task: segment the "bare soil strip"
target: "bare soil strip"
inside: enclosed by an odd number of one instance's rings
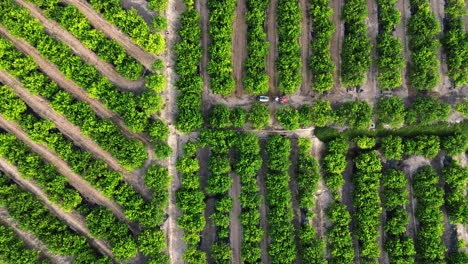
[[[21,229],[18,225],[8,214],[7,210],[4,208],[0,208],[0,223],[5,226],[11,229],[18,237],[20,239],[24,242],[27,247],[32,249],[39,250],[41,254],[50,260],[53,264],[66,263],[73,263],[66,257],[52,254],[42,242],[33,235]]]
[[[200,0],[196,2],[196,7],[201,17],[200,25],[202,34],[201,35],[202,57],[200,67],[200,74],[203,79],[203,91],[202,89],[203,111],[205,112],[209,109],[211,104],[210,101],[210,81],[209,76],[207,71],[208,59],[209,61],[208,52],[209,38],[208,34],[209,20],[209,11],[207,5],[207,0]]]
[[[101,31],[108,37],[116,41],[122,45],[129,55],[133,57],[141,63],[145,68],[150,69],[157,56],[145,51],[139,46],[132,41],[130,37],[126,35],[113,25],[107,22],[101,15],[96,13],[90,5],[84,0],[61,0],[62,3],[73,5],[79,9],[89,20],[93,27]]]
[[[276,60],[278,56],[278,50],[277,43],[278,39],[276,18],[277,0],[270,0],[270,4],[267,10],[266,29],[267,39],[269,43],[269,52],[267,58],[266,67],[266,71],[269,77],[269,95],[273,96],[278,94],[277,85],[276,64]]]
[[[103,241],[92,237],[86,225],[84,218],[78,213],[74,211],[70,213],[67,213],[61,210],[61,208],[57,205],[48,200],[47,195],[32,181],[26,180],[22,178],[16,168],[17,167],[12,166],[6,161],[0,158],[0,168],[12,179],[19,185],[23,188],[32,193],[55,215],[60,219],[65,222],[68,226],[74,230],[79,234],[86,237],[91,243],[93,247],[95,247],[102,253],[112,258],[113,260],[113,255],[111,250],[109,246]]]
[[[267,172],[267,158],[266,153],[264,148],[266,144],[265,139],[260,141],[261,150],[261,154],[263,162],[260,170],[257,175],[257,181],[260,192],[262,199],[260,207],[260,228],[263,230],[264,234],[263,238],[260,242],[261,252],[262,250],[261,261],[264,264],[270,264],[271,262],[269,258],[268,251],[269,240],[268,229],[267,217],[268,209],[266,203],[266,190],[265,179]]]
[[[0,34],[13,43],[18,50],[34,59],[38,66],[38,68],[52,80],[58,84],[62,89],[68,92],[76,98],[76,99],[84,102],[91,106],[96,114],[102,118],[108,118],[119,127],[122,132],[128,137],[136,139],[144,143],[148,148],[147,150],[150,157],[154,156],[150,141],[148,137],[133,133],[126,126],[123,118],[105,107],[102,102],[96,99],[90,98],[84,90],[63,75],[57,67],[57,66],[43,58],[37,51],[37,50],[24,40],[18,39],[11,35],[4,27],[0,26]]]
[[[74,125],[61,115],[53,110],[49,105],[47,101],[41,97],[32,94],[22,86],[20,82],[4,71],[0,71],[0,80],[7,85],[12,88],[19,97],[40,116],[53,122],[62,133],[69,138],[78,146],[94,155],[96,157],[105,161],[109,167],[123,175],[125,181],[134,186],[135,189],[141,194],[149,199],[150,193],[148,189],[132,174],[119,165],[118,160],[116,159],[110,154],[102,149],[92,140],[81,133],[80,128]]]
[[[229,194],[233,201],[233,207],[230,213],[230,244],[232,251],[232,263],[237,264],[241,264],[241,251],[242,235],[242,231],[239,216],[240,218],[241,207],[239,197],[241,190],[241,186],[240,177],[234,173],[230,173],[231,178],[233,179],[233,183],[230,190],[229,189]]]
[[[65,161],[61,160],[55,153],[47,148],[47,147],[37,143],[30,139],[26,133],[15,123],[5,120],[0,114],[0,127],[1,127],[10,133],[14,135],[23,142],[34,152],[41,156],[48,162],[57,167],[57,171],[68,179],[68,182],[79,192],[85,197],[92,202],[106,207],[110,210],[121,220],[125,222],[130,226],[137,227],[133,225],[127,220],[121,207],[114,202],[107,198],[90,184],[84,180],[78,175],[73,172]],[[133,228],[133,232],[137,230]]]
[[[300,4],[302,12],[302,16],[301,27],[302,30],[300,40],[301,51],[302,69],[302,75],[301,94],[306,95],[310,94],[311,90],[311,78],[312,80],[311,72],[308,67],[309,63],[310,52],[311,32],[312,31],[310,18],[309,11],[309,0],[300,0]]]
[[[144,90],[145,81],[143,77],[135,81],[128,80],[119,74],[112,65],[102,60],[91,50],[86,47],[74,36],[66,30],[61,27],[57,22],[48,19],[38,7],[24,0],[14,0],[19,4],[29,10],[33,16],[39,20],[44,27],[45,32],[67,45],[71,48],[75,55],[79,56],[87,63],[94,66],[100,73],[106,77],[115,85],[124,91],[138,92]]]
[[[350,226],[352,236],[354,251],[355,249],[355,256],[354,263],[360,263],[360,253],[359,244],[358,240],[354,234],[354,230],[356,229],[355,225],[356,225],[354,218],[355,209],[352,203],[352,192],[354,191],[354,187],[352,183],[353,171],[354,163],[351,161],[349,155],[347,158],[347,166],[343,175],[345,182],[341,192],[342,203],[347,206],[347,208],[351,216],[352,220]]]
[[[408,20],[411,15],[410,11],[409,0],[398,0],[396,5],[396,9],[401,13],[401,21],[396,27],[394,34],[402,43],[403,47],[403,54],[405,62],[405,67],[402,74],[403,80],[402,89],[398,89],[395,93],[400,97],[404,99],[408,97],[410,90],[409,82],[407,76],[409,69],[410,61],[410,53],[408,45],[408,40],[406,32],[406,25]],[[414,90],[412,92],[416,93]]]
[[[247,27],[245,18],[245,14],[247,10],[245,0],[238,0],[235,13],[235,19],[233,27],[232,44],[232,54],[233,70],[233,74],[236,84],[236,90],[235,94],[239,97],[242,95],[244,90],[242,80],[244,76],[244,66],[243,68],[244,61],[247,55]]]
[[[297,249],[300,249],[300,241],[299,239],[300,227],[302,220],[302,215],[298,200],[298,195],[297,176],[296,172],[298,156],[298,140],[295,136],[290,138],[291,146],[291,151],[289,159],[290,159],[291,165],[288,172],[290,177],[289,183],[289,187],[291,194],[291,199],[292,203],[291,204],[293,213],[293,217],[292,224],[294,227],[294,234],[295,234],[294,238]],[[301,263],[302,261],[301,254],[297,254],[296,263]]]
[[[335,30],[332,36],[330,51],[331,51],[331,57],[336,66],[336,69],[334,77],[334,90],[340,89],[341,85],[341,77],[340,79],[341,73],[341,48],[343,40],[344,34],[344,24],[341,20],[341,11],[343,7],[343,0],[331,0],[330,4],[333,11],[332,21],[335,26]]]
[[[371,63],[369,71],[368,71],[366,80],[362,88],[365,92],[357,94],[363,99],[367,99],[373,106],[378,95],[377,84],[377,61],[376,40],[378,32],[378,9],[375,0],[367,0],[368,18],[367,16],[366,22],[368,29],[368,34],[372,46],[371,51]]]

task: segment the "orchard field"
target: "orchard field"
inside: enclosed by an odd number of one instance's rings
[[[0,263],[276,263],[280,264],[297,263],[431,263],[468,264],[468,14],[464,0],[76,0],[1,0],[0,5]],[[257,101],[258,96],[268,96],[269,102]],[[288,99],[284,104],[274,101],[275,97]]]

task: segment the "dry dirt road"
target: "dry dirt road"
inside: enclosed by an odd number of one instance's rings
[[[266,31],[267,39],[269,43],[269,52],[267,57],[266,66],[266,71],[269,77],[269,92],[270,96],[278,95],[277,83],[276,60],[278,56],[278,49],[277,44],[278,38],[276,18],[277,0],[270,0],[269,6],[267,10],[266,27]]]
[[[230,238],[230,244],[232,251],[232,262],[235,264],[241,264],[241,254],[242,230],[240,220],[241,207],[239,197],[241,191],[241,187],[240,176],[236,175],[231,171],[230,175],[233,181],[233,182],[229,191],[229,194],[233,201],[233,207],[230,213],[230,226],[229,224],[230,232],[229,236]]]
[[[260,143],[262,160],[263,160],[262,166],[260,170],[257,174],[257,182],[262,199],[259,211],[260,211],[260,228],[263,229],[264,235],[260,243],[261,253],[262,251],[261,257],[261,261],[263,264],[267,264],[271,263],[268,253],[269,238],[268,231],[268,222],[267,218],[268,212],[268,208],[266,204],[266,190],[265,179],[267,172],[267,156],[265,151],[265,147],[266,141],[261,139]]]
[[[312,32],[309,10],[309,1],[305,0],[300,0],[301,12],[302,10],[301,31],[302,29],[301,36],[299,41],[301,48],[301,52],[302,70],[301,68],[302,76],[302,82],[300,92],[303,95],[309,95],[311,92],[311,83],[312,79],[311,72],[309,69],[310,45],[311,39],[311,30]]]
[[[243,85],[242,81],[244,77],[244,61],[247,55],[247,26],[245,18],[245,14],[247,11],[245,0],[237,0],[235,15],[235,21],[233,25],[232,46],[232,51],[233,73],[234,79],[236,83],[236,89],[235,94],[239,97],[243,95]]]

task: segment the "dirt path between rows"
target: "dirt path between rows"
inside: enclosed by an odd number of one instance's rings
[[[257,182],[259,189],[260,195],[262,199],[259,210],[260,214],[260,227],[264,233],[262,240],[260,242],[260,246],[262,254],[261,255],[261,262],[264,264],[270,264],[271,262],[269,258],[268,251],[269,239],[268,226],[268,222],[267,218],[268,210],[266,203],[266,189],[265,180],[267,172],[267,156],[265,150],[266,140],[260,140],[261,155],[263,160],[261,169],[257,174]]]
[[[146,68],[150,70],[151,66],[158,57],[151,53],[147,52],[140,47],[132,41],[130,37],[126,35],[122,32],[115,26],[109,23],[99,14],[84,0],[61,0],[62,3],[73,5],[76,7],[86,16],[93,27],[101,31],[108,37],[120,43],[130,56],[134,57],[137,60]]]
[[[410,62],[410,53],[408,45],[408,40],[406,32],[406,25],[408,20],[411,15],[409,0],[398,0],[395,7],[401,14],[401,22],[397,25],[395,29],[394,34],[402,43],[403,47],[403,55],[405,63],[405,67],[404,67],[402,76],[403,80],[401,89],[397,89],[395,92],[396,95],[402,98],[409,103],[406,98],[409,96],[410,90],[409,80],[407,74],[409,70]],[[414,90],[411,92],[415,92]]]
[[[343,204],[346,205],[352,220],[351,221],[350,228],[352,236],[353,243],[353,247],[355,252],[355,256],[354,263],[360,263],[360,253],[359,242],[357,238],[354,234],[356,227],[356,223],[354,213],[355,215],[355,209],[352,202],[352,194],[354,190],[354,186],[352,182],[354,164],[351,160],[348,152],[347,161],[347,165],[343,175],[345,182],[342,188],[341,193],[341,199]]]
[[[278,56],[278,49],[277,45],[278,39],[277,27],[276,18],[277,0],[270,0],[270,3],[267,9],[266,27],[266,31],[267,39],[269,43],[269,50],[266,63],[266,71],[269,77],[269,92],[270,96],[278,95],[277,83],[276,60]]]
[[[230,175],[233,180],[233,182],[229,191],[229,194],[233,201],[233,207],[230,213],[230,244],[232,251],[232,263],[237,264],[241,264],[241,253],[242,233],[240,219],[241,207],[239,199],[240,194],[241,190],[241,186],[240,177],[231,171]]]
[[[375,0],[367,0],[367,4],[368,16],[366,19],[366,23],[368,27],[368,37],[370,38],[371,48],[371,62],[370,66],[365,83],[362,87],[364,91],[358,94],[358,98],[361,99],[367,100],[371,105],[375,105],[378,96],[377,81],[376,79],[378,71],[377,66],[377,61],[376,40],[378,32],[378,12],[377,5]]]
[[[301,247],[301,245],[299,237],[301,230],[302,214],[301,209],[299,206],[298,197],[297,174],[298,154],[299,156],[298,149],[298,141],[297,137],[290,137],[291,146],[291,150],[289,158],[291,165],[288,170],[289,178],[289,190],[291,194],[291,203],[293,215],[292,224],[294,228],[294,239],[296,247],[299,250]],[[302,254],[297,254],[296,263],[302,263]]]
[[[54,152],[43,145],[35,142],[28,137],[27,133],[22,130],[17,124],[6,120],[0,114],[0,126],[7,131],[15,136],[24,143],[34,152],[41,156],[46,161],[52,164],[56,167],[58,172],[67,178],[70,185],[71,185],[88,200],[105,207],[112,211],[114,215],[127,224],[135,233],[137,230],[137,226],[126,219],[125,215],[121,207],[113,201],[107,198],[89,183],[72,171],[68,164],[64,161]]]
[[[9,215],[6,208],[0,208],[0,223],[13,231],[18,238],[24,242],[27,247],[36,250],[40,251],[40,253],[54,264],[61,264],[65,263],[68,264],[73,262],[70,259],[66,257],[53,254],[47,248],[39,239],[32,234],[25,231],[21,229],[18,225]]]
[[[109,119],[120,128],[120,129],[127,137],[136,139],[144,143],[147,147],[148,156],[152,158],[154,155],[149,138],[145,136],[131,132],[131,130],[126,127],[125,123],[121,117],[112,111],[106,108],[101,101],[89,97],[86,92],[72,81],[65,77],[60,71],[57,66],[43,58],[37,51],[35,48],[25,41],[16,38],[9,33],[4,27],[0,26],[0,34],[13,43],[18,50],[34,59],[39,69],[53,81],[57,83],[62,89],[70,93],[75,98],[86,103],[92,107],[94,112],[100,117]]]
[[[114,158],[111,154],[105,151],[95,142],[82,134],[80,128],[74,125],[64,117],[53,110],[45,99],[34,95],[24,88],[20,82],[4,71],[0,71],[0,80],[7,85],[12,88],[19,97],[40,116],[53,122],[62,133],[69,138],[78,146],[94,155],[96,157],[103,160],[112,169],[122,174],[125,180],[135,188],[135,190],[148,199],[151,197],[150,192],[139,179],[119,165],[118,160]]]
[[[14,0],[19,4],[28,9],[33,16],[39,20],[44,27],[45,32],[70,47],[75,55],[79,56],[82,60],[91,65],[107,78],[115,85],[123,91],[140,92],[145,89],[144,85],[145,81],[143,77],[135,81],[128,80],[122,76],[115,70],[114,66],[104,61],[91,50],[84,46],[76,37],[60,26],[56,21],[50,20],[44,15],[40,8],[31,3],[27,2],[24,0]]]
[[[203,79],[202,100],[203,102],[202,107],[202,111],[206,112],[209,110],[212,103],[211,99],[210,84],[210,79],[207,71],[208,61],[209,60],[208,55],[208,47],[210,42],[208,33],[209,23],[209,11],[207,5],[207,0],[199,0],[195,2],[196,8],[200,15],[201,40],[202,56],[200,64],[199,73]]]
[[[48,200],[47,195],[32,181],[26,180],[22,178],[16,168],[12,166],[6,161],[0,158],[0,168],[13,180],[19,185],[23,188],[35,195],[40,202],[44,204],[51,212],[53,214],[63,221],[71,228],[76,232],[81,235],[86,237],[90,244],[98,250],[103,254],[108,256],[114,259],[112,251],[108,245],[103,241],[95,238],[91,236],[84,219],[80,214],[75,211],[69,213],[62,211],[60,207]]]
[[[341,12],[344,3],[343,0],[330,0],[330,5],[333,11],[332,22],[335,27],[335,31],[333,32],[330,49],[331,55],[332,60],[336,66],[336,70],[334,74],[334,86],[333,90],[340,90],[341,86],[341,48],[343,40],[344,34],[344,24],[341,20]]]
[[[234,79],[236,83],[236,89],[235,93],[237,97],[242,96],[244,90],[242,81],[244,76],[244,61],[247,55],[247,26],[245,18],[245,15],[247,11],[246,4],[245,0],[237,0],[235,15],[235,21],[233,25],[232,46],[232,51],[233,73]]]
[[[312,30],[309,12],[309,0],[300,0],[301,12],[302,10],[301,31],[300,44],[301,48],[302,72],[302,82],[300,92],[303,95],[309,95],[311,92],[311,83],[312,79],[311,72],[309,69],[310,45],[311,41],[311,34]]]

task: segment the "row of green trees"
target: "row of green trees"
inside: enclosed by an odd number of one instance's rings
[[[105,150],[109,152],[118,159],[121,165],[130,170],[141,167],[147,158],[147,154],[143,143],[136,140],[127,138],[116,125],[109,120],[99,118],[94,112],[91,106],[83,102],[76,99],[70,94],[60,89],[57,84],[51,80],[43,73],[38,70],[37,66],[30,57],[26,57],[14,48],[12,44],[4,39],[0,38],[0,43],[3,53],[1,57],[5,62],[0,67],[19,79],[22,83],[23,87],[27,89],[33,94],[42,96],[50,102],[50,106],[57,112],[63,115],[72,123],[80,127],[83,134],[91,138]]]
[[[107,38],[105,34],[93,28],[86,16],[79,11],[79,9],[72,5],[67,5],[59,4],[59,1],[47,1],[47,3],[41,0],[28,0],[44,10],[44,14],[49,18],[54,20],[78,39],[88,48],[96,53],[101,59],[114,65],[116,70],[127,79],[135,80],[142,76],[145,68],[137,61],[128,55],[125,50],[117,41]]]
[[[289,158],[291,150],[291,144],[288,138],[278,135],[270,135],[267,140],[265,150],[267,157],[267,163],[268,171],[265,177],[266,195],[266,200],[268,208],[267,216],[268,222],[268,233],[270,240],[268,248],[268,253],[271,263],[285,264],[288,263],[295,263],[297,255],[297,249],[294,240],[294,229],[292,223],[293,217],[291,192],[289,188],[289,182],[290,178],[288,172],[291,162]]]
[[[53,253],[64,256],[76,256],[75,261],[83,263],[112,263],[110,259],[101,255],[93,250],[87,242],[85,237],[79,235],[71,229],[54,215],[30,193],[21,189],[4,175],[0,175],[0,206],[6,207],[11,218],[17,222],[20,228],[31,233],[44,243],[49,250]]]
[[[380,255],[380,249],[378,241],[380,237],[380,217],[382,210],[379,194],[382,167],[380,159],[375,151],[369,151],[361,154],[354,160],[356,169],[352,179],[354,187],[352,194],[352,199],[355,210],[353,217],[356,226],[355,235],[359,242],[359,248],[360,252],[359,256],[362,262],[369,263],[378,263],[378,259]]]
[[[180,42],[176,43],[174,47],[174,52],[176,56],[176,63],[175,70],[179,77],[176,82],[176,86],[180,93],[177,100],[178,113],[176,119],[176,127],[183,132],[188,133],[200,129],[203,124],[203,116],[201,111],[202,105],[202,96],[201,94],[203,82],[198,70],[202,55],[201,42],[200,15],[191,5],[187,5],[187,11],[181,14],[180,24],[179,28]]]
[[[336,67],[331,58],[330,44],[335,27],[331,20],[333,10],[329,5],[330,0],[310,0],[310,14],[312,25],[312,38],[311,47],[312,53],[309,62],[309,67],[312,73],[312,89],[320,93],[330,90],[333,86],[334,82],[334,74]]]
[[[460,166],[457,161],[452,161],[448,166],[443,167],[442,174],[446,184],[445,203],[451,223],[468,225],[468,198],[465,192],[466,186],[468,182],[468,168]]]
[[[123,117],[128,127],[135,132],[142,132],[148,127],[149,117],[163,107],[161,96],[150,90],[146,90],[140,96],[131,92],[122,92],[106,78],[102,76],[95,68],[87,64],[79,57],[75,55],[69,47],[46,34],[43,26],[38,20],[33,18],[29,11],[10,1],[3,1],[0,6],[5,13],[0,19],[0,23],[8,29],[13,36],[26,40],[35,47],[42,56],[58,66],[60,71],[68,78],[87,91],[90,97],[100,99],[106,107]],[[30,68],[35,64],[31,61],[26,69]]]
[[[264,233],[260,226],[260,213],[259,209],[262,201],[258,184],[257,175],[263,163],[260,153],[260,146],[258,137],[254,134],[249,134],[245,133],[238,136],[235,146],[235,153],[236,161],[234,165],[234,171],[240,178],[242,188],[239,197],[241,208],[240,220],[243,231],[243,236],[241,248],[241,258],[244,263],[258,263],[261,258],[261,253],[260,242],[263,237]]]
[[[368,28],[365,22],[367,15],[366,1],[362,0],[349,0],[345,2],[342,12],[342,18],[344,22],[345,32],[341,55],[341,77],[343,86],[348,87],[354,87],[363,85],[371,63],[371,44],[368,35]]]
[[[442,238],[444,229],[443,214],[440,207],[444,205],[444,191],[439,185],[439,178],[435,170],[429,166],[423,166],[413,176],[412,184],[414,192],[414,196],[417,200],[416,216],[419,221],[419,224],[416,236],[417,241],[416,246],[416,257],[418,263],[429,263],[440,264],[445,263],[445,254],[447,249],[442,240]]]
[[[406,176],[401,170],[391,169],[384,172],[382,179],[382,184],[384,188],[382,204],[386,212],[386,219],[384,229],[386,233],[384,247],[385,251],[387,252],[391,263],[414,263],[414,257],[416,253],[414,247],[414,240],[406,234],[407,227],[409,223],[409,216],[406,210],[406,208],[409,204],[408,182]]]
[[[199,173],[200,166],[196,157],[198,145],[192,142],[188,142],[184,147],[182,156],[177,161],[177,171],[179,172],[181,179],[181,186],[176,193],[176,203],[182,214],[177,220],[179,227],[184,231],[183,238],[187,244],[187,248],[182,258],[189,263],[202,264],[206,263],[206,254],[199,249],[200,235],[206,224],[204,216],[205,204],[204,200],[205,196],[201,188]]]
[[[464,20],[463,16],[466,15],[466,5],[464,1],[460,0],[448,0],[445,8],[446,18],[446,22],[445,26],[446,32],[443,38],[443,43],[447,56],[448,75],[455,85],[456,86],[460,86],[464,84],[468,84],[468,59],[466,55],[468,52],[468,35],[465,31],[464,26]]]
[[[342,175],[346,168],[347,164],[346,156],[349,147],[346,139],[340,137],[332,140],[327,144],[327,152],[323,159],[322,167],[325,174],[325,182],[328,188],[332,193],[336,201],[340,199],[338,193],[340,189],[344,184],[344,179]]]
[[[312,156],[311,151],[312,142],[308,139],[299,137],[298,142],[299,153],[298,154],[296,172],[297,172],[298,198],[299,207],[304,215],[306,220],[301,223],[299,234],[299,249],[298,251],[301,256],[303,263],[316,264],[326,263],[325,254],[325,241],[317,235],[314,227],[311,222],[313,221],[314,215],[316,194],[320,177],[320,168],[316,159]]]
[[[230,108],[223,104],[218,104],[213,107],[210,111],[208,122],[209,126],[214,129],[223,129],[232,127],[235,128],[243,128],[246,121],[247,115],[247,110],[239,107],[236,107],[231,110]]]
[[[132,40],[146,50],[157,55],[165,51],[165,41],[163,35],[160,33],[152,33],[150,28],[143,18],[137,12],[134,8],[126,10],[122,7],[119,0],[88,0],[92,7],[94,9],[101,14],[109,22],[115,25],[123,32],[132,38]]]
[[[232,60],[232,41],[233,25],[235,17],[236,1],[234,0],[226,0],[224,1],[208,1],[209,17],[209,33],[211,40],[208,50],[209,52],[209,60],[207,70],[210,77],[210,81],[211,89],[214,93],[226,96],[230,95],[235,89],[235,82],[232,73],[233,69]]]
[[[270,0],[247,0],[246,3],[247,7],[247,11],[245,15],[245,18],[248,29],[247,34],[247,56],[245,59],[244,65],[246,74],[244,80],[243,78],[244,89],[247,93],[251,93],[257,95],[267,93],[269,88],[269,77],[265,71],[266,65],[266,60],[268,53],[269,43],[266,39],[266,33],[264,27],[266,19],[265,13],[269,4]]]
[[[394,89],[400,87],[403,82],[402,71],[404,67],[403,48],[402,41],[393,36],[394,28],[400,24],[401,13],[395,8],[396,0],[378,0],[377,2],[379,9],[379,33],[377,37],[377,47],[378,61],[377,59],[378,73],[377,78],[379,87],[382,89]]]
[[[277,3],[277,8],[276,12],[277,20],[278,42],[278,57],[276,61],[276,68],[278,76],[278,91],[288,94],[292,94],[298,89],[302,82],[301,71],[302,64],[301,59],[301,51],[299,43],[299,39],[301,34],[301,9],[298,0],[279,0]]]
[[[412,15],[407,24],[409,39],[409,48],[411,51],[411,63],[409,77],[412,87],[418,90],[430,90],[436,87],[440,80],[439,67],[440,63],[437,57],[439,45],[439,42],[437,36],[440,32],[440,26],[430,8],[429,2],[425,0],[410,0],[410,6]]]
[[[31,264],[40,263],[40,251],[38,250],[28,248],[22,240],[9,228],[0,223],[0,259],[6,263],[18,263]]]

